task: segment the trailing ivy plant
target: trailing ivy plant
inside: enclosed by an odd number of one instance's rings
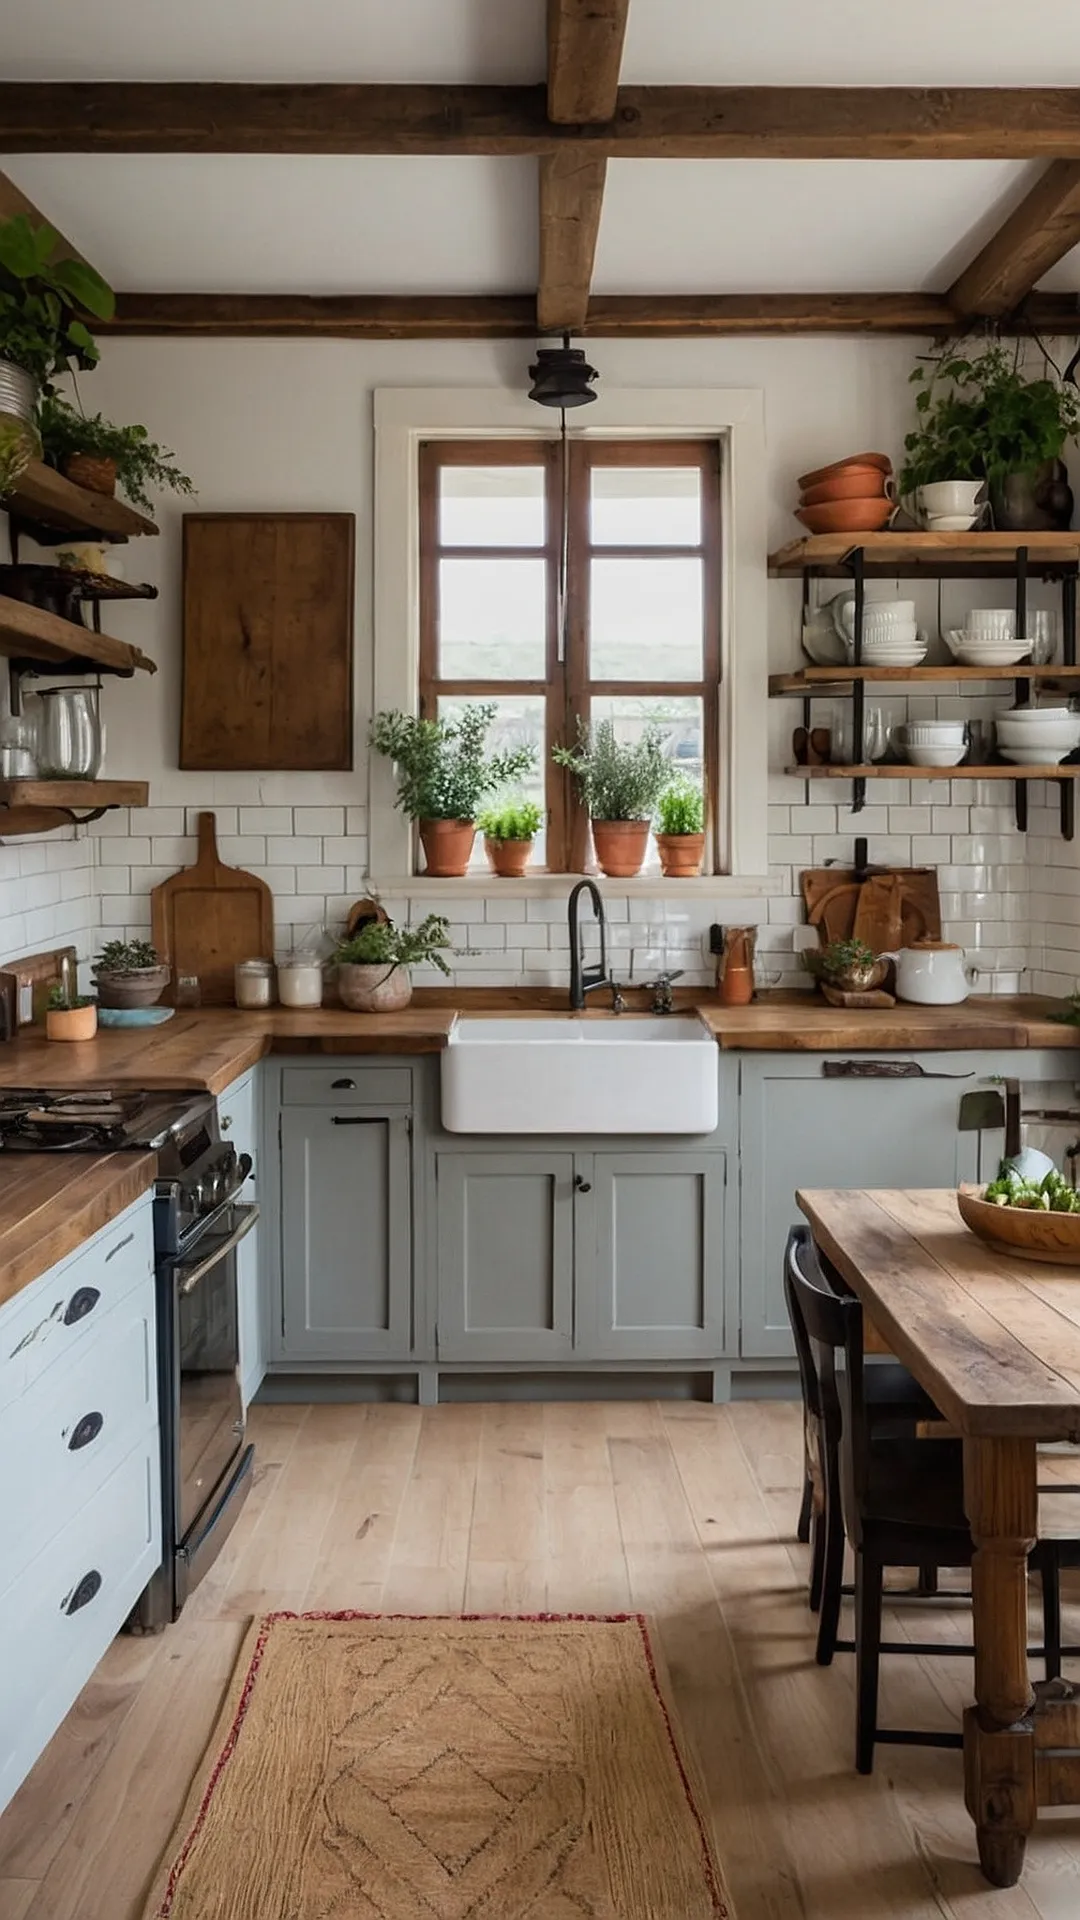
[[[150,513],[153,507],[150,489],[192,496],[195,490],[192,480],[173,463],[172,451],[152,441],[144,425],[116,426],[99,413],[87,417],[58,395],[45,395],[39,411],[39,425],[45,457],[58,466],[71,454],[81,453],[116,461],[117,482],[133,505]]]
[[[371,746],[394,763],[397,782],[397,804],[410,819],[474,822],[485,798],[520,778],[535,766],[535,749],[529,744],[491,755],[484,750],[496,709],[492,702],[465,706],[456,718],[425,719],[392,710],[375,715],[368,734]]]
[[[86,262],[68,257],[54,258],[60,236],[48,225],[35,226],[24,213],[0,223],[0,357],[16,364],[47,390],[57,374],[75,369],[88,370],[97,364],[100,352],[82,314],[110,320],[115,308],[114,294],[105,281]]]
[[[1045,462],[1060,458],[1066,444],[1080,432],[1080,394],[1075,387],[1048,373],[1028,379],[1023,372],[1023,343],[1012,352],[995,342],[972,354],[952,345],[914,367],[909,380],[918,390],[915,399],[918,426],[905,437],[906,460],[899,478],[900,496],[908,496],[920,487],[950,479],[983,479],[996,489],[1008,474],[1036,472]]]
[[[666,735],[656,723],[647,723],[637,741],[622,743],[617,738],[612,720],[604,720],[591,727],[579,718],[577,724],[577,744],[574,748],[553,747],[552,758],[576,776],[582,801],[591,819],[602,821],[633,821],[650,820],[661,794],[671,780],[672,764],[666,749]]]

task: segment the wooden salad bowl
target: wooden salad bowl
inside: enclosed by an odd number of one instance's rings
[[[978,1237],[995,1250],[1038,1262],[1080,1266],[1080,1214],[1067,1214],[998,1206],[983,1199],[984,1186],[961,1186],[957,1192],[957,1205],[964,1223]]]

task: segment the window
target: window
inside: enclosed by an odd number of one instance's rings
[[[545,807],[547,827],[535,858],[551,872],[581,871],[591,864],[588,823],[577,800],[576,784],[551,761],[551,746],[575,741],[577,718],[613,721],[619,737],[631,741],[651,720],[662,726],[675,765],[705,786],[709,832],[706,870],[716,870],[718,844],[721,631],[720,448],[717,440],[571,440],[566,477],[565,601],[560,605],[564,474],[557,440],[421,441],[419,452],[419,696],[421,713],[448,715],[470,700],[495,704],[494,745],[532,743],[538,762],[525,790]]]

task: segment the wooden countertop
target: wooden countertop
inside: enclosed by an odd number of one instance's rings
[[[118,1215],[154,1183],[157,1163],[154,1153],[119,1152],[107,1155],[57,1155],[13,1154],[0,1159],[0,1307],[56,1263],[66,1257]]]
[[[1080,1044],[1080,1029],[1052,1022],[1046,1015],[1063,1003],[1034,996],[976,996],[957,1006],[929,1007],[900,1003],[890,1010],[836,1010],[815,994],[765,994],[750,1007],[728,1008],[714,1001],[698,1003],[698,1011],[723,1050],[770,1051],[944,1051],[974,1049],[1077,1048]]]

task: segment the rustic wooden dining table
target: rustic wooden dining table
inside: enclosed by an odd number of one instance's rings
[[[1080,1804],[1080,1693],[1063,1680],[1032,1686],[1027,1657],[1027,1557],[1038,1535],[1037,1442],[1080,1441],[1080,1268],[1037,1263],[991,1250],[963,1225],[951,1189],[919,1191],[800,1191],[796,1197],[819,1247],[863,1305],[878,1345],[898,1356],[963,1439],[965,1506],[975,1546],[972,1581],[975,1704],[964,1714],[964,1799],[975,1824],[982,1872],[997,1887],[1016,1884],[1039,1806]]]

